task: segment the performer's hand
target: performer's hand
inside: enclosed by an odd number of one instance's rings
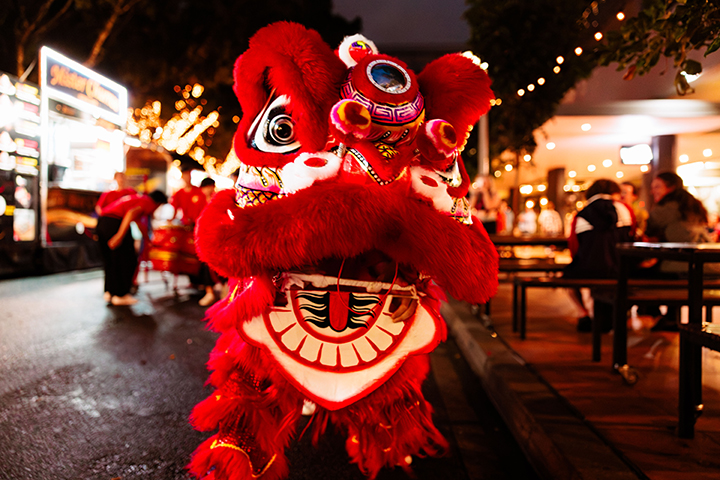
[[[121,243],[122,241],[122,237],[117,237],[119,236],[115,235],[109,239],[108,242],[108,247],[112,250],[116,249]]]
[[[418,303],[417,299],[409,297],[395,297],[393,301],[400,299],[400,303],[396,309],[392,314],[391,318],[394,323],[402,322],[411,318],[414,314],[417,308]]]

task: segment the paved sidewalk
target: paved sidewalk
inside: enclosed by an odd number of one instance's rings
[[[528,338],[523,341],[511,329],[511,285],[502,283],[497,296],[493,299],[491,316],[479,319],[468,304],[452,301],[443,305],[443,315],[466,358],[541,477],[551,479],[718,479],[720,473],[720,353],[703,350],[703,397],[705,408],[695,427],[695,439],[687,440],[677,438],[678,356],[678,333],[650,332],[648,326],[636,323],[629,333],[628,358],[630,365],[638,369],[640,376],[638,383],[632,386],[626,385],[610,366],[612,334],[603,336],[603,359],[599,364],[591,361],[591,334],[575,332],[576,314],[565,290],[536,289],[528,291]]]

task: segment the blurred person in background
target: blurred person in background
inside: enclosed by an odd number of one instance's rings
[[[682,178],[672,172],[660,172],[651,182],[651,192],[654,202],[649,214],[645,236],[648,241],[659,242],[681,242],[704,243],[714,241],[708,227],[708,213],[702,202],[685,190]],[[687,263],[667,260],[660,262],[655,259],[650,259],[640,264],[637,272],[638,276],[654,278],[682,278],[687,272]],[[651,331],[677,331],[677,323],[679,319],[679,311],[676,307],[668,306],[665,315],[660,314],[659,305],[646,308],[643,313],[656,317],[656,322]],[[704,273],[718,274],[717,264],[706,264]]]
[[[207,202],[205,194],[200,187],[196,186],[191,183],[192,175],[192,171],[196,169],[192,166],[182,166],[182,179],[185,185],[173,194],[169,202],[175,209],[175,214],[171,220],[174,220],[180,213],[180,218],[183,225],[189,226],[194,228],[196,222]]]
[[[127,181],[127,175],[123,172],[116,172],[114,175],[114,188],[111,189],[102,193],[95,207],[95,211],[99,217],[100,216],[104,208],[122,197],[127,195],[131,195],[137,193],[134,189],[128,186]]]
[[[627,181],[620,184],[621,194],[621,200],[632,209],[637,226],[636,231],[636,238],[641,238],[646,230],[647,226],[647,222],[649,214],[642,203],[639,199],[639,191],[633,183]]]
[[[498,233],[497,223],[498,207],[500,206],[501,200],[499,195],[495,188],[493,179],[488,176],[477,176],[471,186],[469,194],[469,202],[472,214],[480,220],[488,234],[494,234]]]
[[[598,179],[586,191],[587,202],[574,218],[568,243],[573,261],[564,268],[563,276],[569,278],[616,278],[619,271],[619,258],[616,248],[616,243],[632,241],[634,234],[634,222],[629,207],[620,201],[620,186],[610,179]],[[601,322],[601,331],[606,332],[612,329],[613,292],[603,289],[592,289],[591,294],[593,299],[596,321]],[[583,303],[579,290],[571,290],[571,297],[575,300],[583,315],[578,321],[577,328],[578,332],[590,332],[592,328],[592,319]]]
[[[563,234],[563,223],[560,214],[555,209],[555,204],[549,200],[547,204],[538,217],[539,230],[541,234],[549,236],[559,236]]]
[[[216,192],[216,184],[214,180],[210,177],[206,177],[201,181],[200,188],[205,196],[207,204],[210,201]]]
[[[520,234],[529,235],[535,234],[537,231],[537,215],[534,209],[530,204],[526,203],[524,211],[518,215],[517,228]]]
[[[205,296],[200,299],[198,303],[201,306],[208,306],[213,304],[217,299],[215,292],[215,287],[218,286],[222,287],[222,283],[220,278],[205,262],[201,262],[199,272],[196,281],[204,288]],[[200,189],[205,196],[205,204],[209,203],[216,191],[215,181],[211,177],[206,177],[201,182]]]
[[[167,202],[167,196],[157,189],[148,195],[136,194],[123,196],[103,209],[99,218],[96,230],[100,249],[104,260],[105,282],[105,300],[112,305],[132,305],[138,301],[130,293],[138,263],[138,259],[131,231],[131,224],[135,221],[149,245],[149,240],[146,225],[150,223],[140,221],[142,217],[150,217],[159,206]]]
[[[498,218],[502,218],[504,223],[503,228],[498,227],[498,233],[507,235],[511,235],[514,227],[515,215],[513,211],[509,206],[506,200],[502,199],[500,203],[498,210]]]

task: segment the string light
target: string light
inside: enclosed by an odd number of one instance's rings
[[[619,21],[623,21],[625,19],[625,15],[622,11],[617,13],[616,17]]]
[[[533,90],[534,92],[535,86],[534,84],[529,84],[527,87],[527,91],[532,92]]]
[[[689,157],[687,154],[683,154],[679,156],[679,159],[680,163],[686,163],[689,161]]]
[[[594,37],[596,41],[600,41],[603,37],[603,34],[600,32],[596,32],[594,36]]]
[[[560,66],[556,66],[553,68],[553,72],[556,74],[559,74],[561,70]]]
[[[564,57],[560,56],[559,55],[556,59],[557,64],[559,65],[563,63],[564,61]]]
[[[525,94],[525,90],[523,89],[519,89],[517,92],[518,96],[523,96]]]
[[[523,159],[525,160],[523,161],[529,162],[532,158],[533,157],[529,154],[525,154],[527,155],[524,155]]]
[[[537,84],[542,86],[543,85],[545,84],[545,78],[541,77],[539,79],[538,77]]]
[[[579,46],[575,48],[574,53],[577,55],[575,56],[579,56],[583,53],[583,49]]]

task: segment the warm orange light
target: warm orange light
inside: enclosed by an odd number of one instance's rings
[[[617,13],[616,18],[620,21],[624,20],[625,19],[625,15],[622,11]]]
[[[594,36],[594,37],[596,41],[600,41],[603,37],[603,34],[600,32],[596,32]]]

